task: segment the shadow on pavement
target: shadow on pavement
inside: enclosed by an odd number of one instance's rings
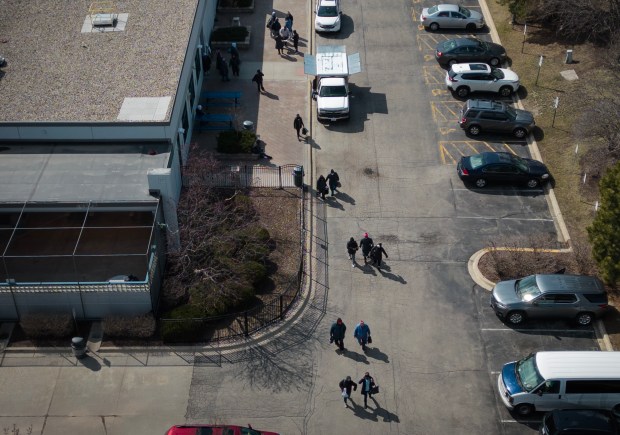
[[[267,91],[263,91],[262,94],[268,98],[275,100],[279,100],[279,97],[275,94],[271,93]]]
[[[390,272],[389,273],[390,268],[384,264],[380,270],[379,268],[379,271],[383,277],[387,278],[394,281],[398,282],[402,284],[407,284],[407,281],[400,275],[394,274]]]
[[[88,355],[83,358],[76,360],[80,363],[85,367],[95,372],[100,371],[102,367],[100,363],[94,358]]]
[[[390,412],[386,409],[380,407],[376,399],[372,398],[370,399],[375,403],[376,409],[375,407],[374,413],[375,419],[381,418],[385,422],[396,422],[396,423],[400,422],[399,417],[395,414]]]
[[[345,348],[344,353],[343,351],[342,355],[355,361],[356,362],[367,364],[370,364],[366,356],[353,351],[349,350]]]
[[[371,264],[369,263],[365,264],[360,264],[360,269],[366,274],[370,274],[374,276],[376,276],[377,275],[375,270],[373,266],[369,265]]]
[[[382,352],[377,348],[376,347],[372,348],[371,347],[367,347],[366,356],[372,358],[382,361],[386,363],[389,363],[389,359],[388,355]]]
[[[355,205],[355,201],[352,197],[345,193],[338,191],[336,197],[338,199],[345,202],[350,204]]]

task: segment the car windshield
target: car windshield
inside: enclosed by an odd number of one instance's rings
[[[515,120],[517,116],[517,113],[515,109],[510,106],[506,106],[506,114],[513,120]]]
[[[469,18],[470,16],[471,18],[471,12],[467,9],[463,7],[459,7],[459,12],[465,16]]]
[[[320,17],[335,17],[338,15],[337,8],[336,6],[320,6],[318,10],[317,15]]]
[[[347,95],[346,87],[342,86],[323,86],[320,90],[319,95],[322,97],[343,97]]]
[[[482,154],[477,154],[479,155],[473,155],[469,157],[469,161],[472,168],[472,169],[476,169],[480,167],[484,164],[484,159]]]
[[[523,389],[529,392],[542,383],[544,379],[540,374],[537,369],[534,353],[517,362],[516,365],[517,378]]]
[[[429,8],[428,9],[428,14],[431,15],[437,13],[439,9],[437,5],[436,5]]]
[[[516,293],[522,300],[526,301],[530,301],[538,296],[542,293],[538,287],[536,281],[536,275],[532,275],[525,278],[516,281],[515,286]]]
[[[502,70],[498,68],[493,68],[491,71],[492,76],[496,79],[504,79],[505,77],[505,76]]]

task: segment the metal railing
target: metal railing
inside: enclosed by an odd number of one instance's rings
[[[227,169],[217,173],[210,174],[206,181],[207,185],[214,187],[222,187],[245,188],[253,187],[257,188],[261,187],[278,188],[290,188],[295,187],[294,182],[293,169],[298,165],[292,164],[289,164],[275,167],[260,165],[232,165]]]

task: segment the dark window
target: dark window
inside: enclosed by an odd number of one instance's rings
[[[503,172],[502,170],[502,166],[500,165],[489,165],[484,168],[483,167],[483,172],[490,173],[496,173]]]
[[[196,77],[199,79],[202,72],[201,63],[201,58],[200,51],[201,50],[197,49],[195,55],[195,63]]]
[[[608,299],[606,294],[602,293],[600,294],[586,294],[582,295],[590,302],[593,303],[602,304],[606,304],[608,303]]]
[[[574,294],[554,294],[554,299],[556,303],[572,303],[576,302],[577,298]]]
[[[467,117],[476,118],[478,116],[479,112],[478,110],[471,109],[467,111],[466,115]]]
[[[559,394],[560,390],[561,381],[555,380],[549,380],[542,384],[535,392],[535,393],[539,393],[540,392],[544,394]]]
[[[448,12],[447,12],[443,11],[445,12],[441,12],[436,16],[441,17],[447,17],[449,16]]]
[[[192,76],[190,79],[190,80],[188,92],[189,92],[190,107],[194,107],[195,95],[195,89],[194,80]]]
[[[495,120],[497,119],[496,112],[484,111],[482,113],[481,111],[480,118],[483,119]]]
[[[182,127],[185,131],[186,133],[186,135],[189,130],[189,120],[188,116],[187,107],[185,107],[182,117]]]
[[[586,381],[567,381],[566,388],[566,394],[598,394],[602,393],[611,394],[620,394],[620,380],[588,380]]]
[[[454,18],[461,19],[465,18],[465,17],[457,12],[451,12],[451,17]]]

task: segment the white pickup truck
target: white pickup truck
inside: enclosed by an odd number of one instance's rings
[[[335,121],[350,118],[348,77],[361,71],[361,65],[359,53],[347,56],[345,46],[318,46],[316,55],[305,55],[304,60],[304,73],[315,76],[313,94],[313,98],[317,103],[317,118],[321,121]]]

